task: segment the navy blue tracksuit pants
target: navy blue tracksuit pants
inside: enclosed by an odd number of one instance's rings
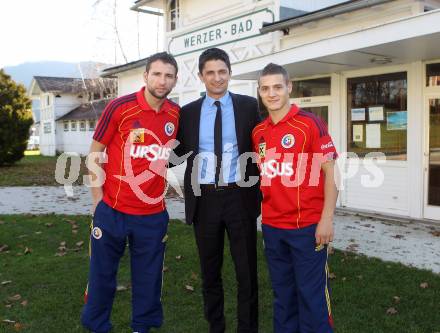
[[[86,303],[82,311],[81,322],[89,330],[98,333],[106,333],[111,330],[110,315],[117,285],[116,278],[120,259],[124,253],[127,239],[129,243],[131,266],[132,296],[132,328],[134,332],[147,333],[151,327],[161,327],[163,320],[163,312],[161,302],[162,279],[166,234],[169,217],[166,210],[160,213],[149,215],[131,215],[122,213],[113,209],[101,200],[96,209],[94,216],[91,237],[90,267],[88,288],[86,296]]]
[[[328,285],[327,246],[317,247],[315,243],[316,224],[300,229],[284,229],[276,228],[263,224],[262,228],[266,256],[274,294],[273,311],[273,321],[274,333],[333,333],[330,300],[330,294]]]

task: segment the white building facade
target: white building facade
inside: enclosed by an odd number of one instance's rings
[[[84,156],[88,153],[97,121],[108,101],[116,96],[116,79],[91,79],[48,77],[35,76],[32,80],[28,94],[34,99],[39,99],[40,103],[39,140],[40,154],[46,156],[52,156],[64,152],[73,152]]]
[[[440,0],[390,0],[324,1],[231,0],[215,2],[196,0],[149,1],[141,0],[135,3],[134,10],[150,7],[163,10],[166,19],[166,50],[175,55],[179,65],[179,81],[171,96],[177,102],[182,105],[200,97],[205,89],[197,77],[198,55],[208,47],[219,47],[227,51],[231,58],[233,79],[230,85],[230,91],[257,96],[257,73],[270,62],[285,66],[290,73],[294,86],[291,101],[323,118],[328,124],[329,130],[340,153],[343,179],[338,207],[410,218],[440,221],[440,47]],[[142,84],[143,61],[104,70],[104,75],[117,75],[120,95],[137,90]]]

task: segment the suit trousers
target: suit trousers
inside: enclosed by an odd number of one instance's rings
[[[230,189],[203,191],[197,201],[197,209],[194,224],[195,237],[199,254],[201,269],[205,317],[209,323],[209,333],[225,333],[224,300],[222,277],[222,272],[225,230],[229,238],[230,250],[235,269],[237,285],[237,333],[258,332],[258,293],[257,270],[256,237],[256,220],[249,218],[249,214],[245,210],[241,197],[243,189],[237,188]]]

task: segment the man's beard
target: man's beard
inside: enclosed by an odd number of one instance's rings
[[[150,94],[154,97],[158,99],[163,99],[167,97],[171,91],[171,90],[166,91],[164,94],[160,95],[157,94],[152,88],[148,87],[148,86],[147,84],[147,89]]]

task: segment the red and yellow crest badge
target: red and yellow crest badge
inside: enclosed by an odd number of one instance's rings
[[[266,143],[264,142],[260,142],[259,144],[259,148],[258,150],[260,158],[264,158],[265,157],[266,149]]]
[[[132,129],[130,133],[130,142],[133,143],[144,143],[145,141],[145,132],[143,128],[135,128],[137,129]]]

